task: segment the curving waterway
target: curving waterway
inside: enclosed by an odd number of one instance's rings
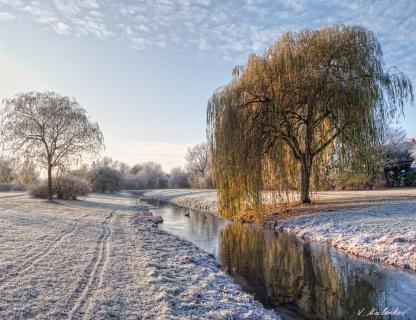
[[[184,208],[168,203],[156,200],[142,199],[151,205],[153,214],[162,216],[164,221],[160,228],[192,242],[202,249],[215,255],[221,263],[224,270],[266,307],[276,310],[285,319],[416,319],[416,273],[374,263],[337,251],[329,246],[301,240],[285,233],[266,230],[258,226],[227,221],[214,215]]]

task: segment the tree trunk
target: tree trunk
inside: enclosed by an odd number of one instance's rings
[[[300,200],[302,204],[309,203],[311,203],[310,194],[310,184],[311,166],[312,168],[311,162],[306,159],[301,159],[301,177],[300,196]]]
[[[48,199],[51,200],[52,200],[53,195],[52,184],[52,167],[49,163],[48,165]]]

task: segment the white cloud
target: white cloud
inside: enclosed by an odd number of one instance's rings
[[[17,18],[14,15],[8,12],[1,12],[0,10],[0,20],[7,20],[9,21],[14,20]]]
[[[87,16],[83,18],[73,18],[72,22],[77,31],[78,36],[79,35],[92,35],[98,38],[103,39],[109,38],[114,34],[110,31],[109,31],[105,24],[100,21],[88,16]]]
[[[302,29],[307,27],[316,28],[329,23],[348,23],[361,24],[376,32],[381,41],[387,55],[394,58],[404,57],[404,51],[412,57],[409,61],[415,60],[416,50],[403,49],[416,42],[416,2],[412,0],[399,0],[392,2],[388,0],[368,1],[352,0],[324,0],[309,2],[302,0],[277,0],[273,1],[257,0],[218,1],[204,0],[106,0],[39,0],[35,1],[7,0],[0,0],[0,4],[8,13],[0,11],[0,20],[11,19],[20,11],[28,14],[36,21],[45,25],[50,29],[60,34],[79,36],[91,36],[102,39],[121,37],[129,42],[130,47],[138,50],[168,48],[174,46],[198,51],[201,55],[215,53],[222,57],[229,57],[235,60],[246,56],[251,51],[262,51],[266,45],[277,38],[282,32]]]
[[[100,6],[97,0],[82,0],[81,2],[80,0],[80,5],[85,8],[90,9],[96,9],[100,8]]]
[[[53,27],[53,28],[56,32],[60,34],[67,35],[70,33],[70,27],[64,23],[62,22],[57,22]]]
[[[38,2],[33,2],[29,5],[23,6],[21,10],[28,13],[33,16],[36,21],[42,23],[42,24],[53,25],[57,22],[58,18],[54,15],[53,11],[48,8],[44,8],[40,6]]]
[[[26,13],[36,21],[44,25],[48,28],[60,34],[67,35],[72,34],[76,36],[80,36],[91,35],[101,39],[107,39],[114,34],[107,25],[106,19],[107,15],[103,11],[99,11],[101,8],[98,1],[94,0],[49,0],[24,2],[20,1],[4,0],[0,0],[0,4],[6,5],[18,11]]]
[[[79,12],[79,10],[78,6],[76,6],[75,2],[66,0],[55,0],[54,2],[58,10],[59,10],[68,14],[74,14]]]

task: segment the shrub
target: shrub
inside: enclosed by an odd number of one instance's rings
[[[364,190],[373,189],[376,184],[376,183],[373,178],[365,174],[358,173],[354,173],[347,177],[344,183],[345,187],[345,189],[350,190]]]
[[[146,189],[146,186],[144,181],[138,177],[132,174],[128,174],[124,177],[123,182],[123,188],[129,190],[135,190]]]
[[[0,192],[4,192],[11,191],[13,188],[12,184],[8,183],[0,183]]]
[[[88,182],[81,178],[76,176],[61,176],[63,177],[58,177],[54,179],[53,186],[53,191],[59,199],[64,199],[66,200],[75,199],[80,196],[86,196],[90,192],[90,188]]]
[[[405,186],[409,186],[414,187],[416,186],[416,170],[414,169],[409,169],[405,174],[404,178],[404,182]]]
[[[17,182],[15,183],[16,182],[12,183],[12,189],[10,190],[15,191],[26,191],[27,189],[27,187],[26,186],[21,184]]]
[[[15,191],[25,191],[26,189],[24,186],[18,183],[14,183],[14,182],[12,183],[0,183],[0,192]]]
[[[100,167],[91,171],[89,175],[90,182],[93,190],[99,192],[103,193],[108,191],[112,192],[119,191],[121,187],[122,183],[122,174],[118,171],[114,169],[107,167]]]
[[[30,195],[34,198],[48,199],[48,187],[46,182],[44,181],[39,184],[35,186],[30,189]]]
[[[157,180],[156,184],[157,188],[163,189],[168,187],[168,184],[169,182],[167,177],[159,177]]]

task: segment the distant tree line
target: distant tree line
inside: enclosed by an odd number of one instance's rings
[[[184,168],[176,167],[165,173],[160,164],[153,162],[138,163],[131,166],[123,162],[106,157],[93,161],[103,148],[103,137],[97,123],[91,122],[86,113],[76,100],[49,91],[41,93],[33,92],[21,94],[7,100],[1,114],[0,191],[23,190],[31,190],[32,195],[41,198],[51,198],[74,199],[92,192],[115,192],[123,189],[128,190],[173,188],[213,188],[212,153],[213,149],[209,143],[201,143],[189,148],[185,155],[186,162]],[[415,160],[409,151],[409,145],[406,141],[406,134],[402,129],[389,127],[383,122],[378,128],[379,140],[370,153],[371,170],[358,166],[352,161],[344,162],[346,157],[329,157],[319,172],[317,190],[350,189],[372,188],[385,185],[394,187],[416,185],[416,174],[412,165]],[[262,187],[271,191],[277,186],[266,181]],[[47,179],[41,180],[42,172],[47,172]],[[89,165],[83,163],[89,155],[91,160]]]
[[[186,170],[179,167],[172,168],[168,173],[163,170],[160,164],[153,162],[140,163],[130,166],[124,162],[107,157],[94,161],[89,165],[84,164],[75,170],[60,168],[52,180],[52,194],[60,198],[77,198],[67,190],[73,188],[80,191],[74,193],[80,196],[90,192],[115,192],[122,190],[158,189],[171,188],[213,188],[209,160],[203,160],[204,156],[208,157],[207,147],[204,143],[188,149],[186,156]],[[48,188],[47,181],[40,178],[40,169],[34,162],[28,161],[18,165],[10,158],[5,157],[0,160],[0,191],[23,190],[30,189],[35,197],[48,198]]]
[[[186,164],[184,169],[177,167],[171,169],[168,173],[163,170],[161,165],[154,162],[139,163],[131,166],[121,161],[117,161],[107,157],[94,162],[90,165],[83,165],[75,170],[58,172],[59,181],[62,185],[62,176],[74,178],[76,182],[84,181],[90,190],[96,192],[113,192],[123,189],[133,190],[148,189],[179,188],[213,188],[209,148],[205,142],[189,148],[185,156]],[[401,128],[385,127],[378,150],[379,156],[379,163],[371,174],[360,171],[352,167],[348,167],[335,161],[326,167],[322,168],[323,174],[326,178],[325,183],[321,182],[320,190],[369,189],[383,187],[416,186],[416,171],[412,166],[415,160],[409,151],[409,142],[407,142],[406,132]],[[25,160],[20,164],[4,156],[0,161],[0,191],[21,190],[28,189],[40,183],[40,170],[32,160]]]
[[[91,168],[84,167],[82,170],[77,170],[74,174],[78,174],[82,171],[81,176],[89,180],[94,191],[101,192],[110,192],[122,189],[127,190],[156,189],[173,188],[213,188],[213,183],[211,173],[211,164],[208,143],[202,143],[188,149],[185,155],[186,164],[184,169],[177,167],[172,168],[169,172],[165,172],[160,164],[153,162],[148,162],[140,163],[130,166],[124,162],[111,159],[107,157],[92,163]]]
[[[65,199],[72,199],[92,192],[113,192],[123,189],[190,188],[212,188],[209,149],[206,143],[188,149],[186,156],[186,171],[180,167],[173,168],[169,173],[164,172],[161,165],[154,162],[139,163],[130,167],[126,163],[107,158],[93,162],[104,148],[104,138],[97,123],[90,120],[86,112],[75,99],[50,91],[21,93],[10,99],[6,99],[1,109],[0,126],[1,141],[0,166],[0,191],[22,190],[29,189],[33,196],[50,200],[54,197]],[[85,165],[86,159],[92,160],[91,165]],[[46,179],[41,180],[41,175],[46,172]]]
[[[94,161],[89,165],[84,164],[75,170],[60,168],[52,180],[52,194],[60,198],[75,198],[90,192],[115,192],[121,190],[157,189],[170,188],[213,188],[208,149],[206,142],[188,149],[186,156],[186,170],[179,167],[172,168],[168,173],[163,170],[160,164],[153,162],[140,163],[130,166],[124,162],[107,157]],[[19,165],[10,158],[4,157],[0,159],[0,191],[21,190],[30,189],[35,197],[48,198],[48,186],[47,181],[40,178],[40,168],[32,161],[26,161]],[[71,187],[78,190],[73,194],[68,191]]]

